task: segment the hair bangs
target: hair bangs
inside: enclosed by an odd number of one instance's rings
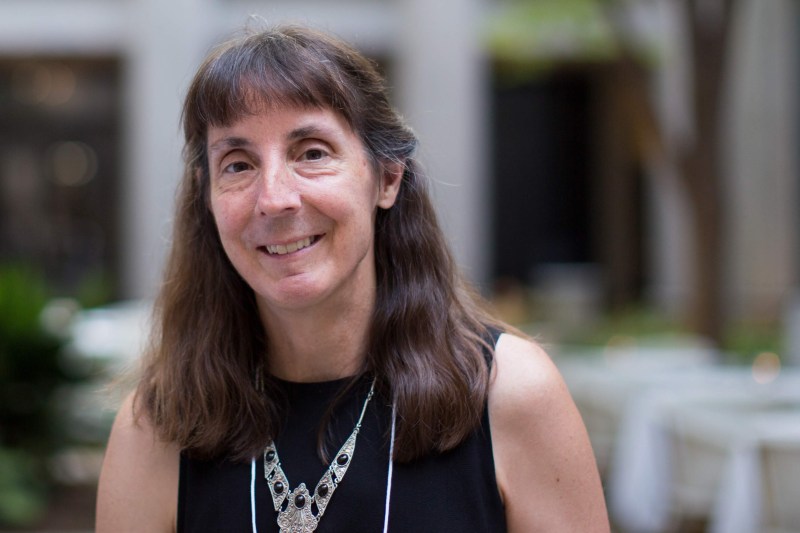
[[[236,46],[228,48],[208,62],[198,81],[194,102],[186,109],[191,109],[199,126],[226,126],[245,116],[257,114],[265,110],[280,107],[326,107],[342,114],[352,128],[353,108],[349,103],[347,84],[343,82],[342,75],[322,51],[310,49],[291,39],[259,38],[255,36]]]

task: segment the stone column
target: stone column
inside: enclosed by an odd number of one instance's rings
[[[171,222],[176,186],[182,168],[180,155],[182,146],[179,121],[181,102],[190,79],[209,43],[207,18],[211,13],[208,0],[141,0],[130,3],[128,44],[123,84],[125,88],[123,118],[125,126],[124,152],[125,156],[122,203],[123,215],[122,271],[124,296],[139,298],[153,296],[158,285],[171,232]]]
[[[400,108],[421,139],[421,159],[432,181],[432,191],[440,218],[456,258],[468,278],[480,286],[488,282],[490,259],[491,212],[488,194],[488,82],[485,61],[482,51],[480,25],[482,5],[480,0],[402,0],[399,10],[401,18],[397,47],[398,67],[396,75]]]

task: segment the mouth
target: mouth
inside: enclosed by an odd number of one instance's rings
[[[271,256],[277,256],[289,254],[309,247],[313,245],[321,239],[323,235],[316,235],[307,237],[291,243],[283,244],[266,245],[259,247],[259,250]]]

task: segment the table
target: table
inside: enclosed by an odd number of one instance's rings
[[[800,450],[800,399],[796,394],[791,398],[765,400],[758,397],[754,403],[743,409],[733,409],[723,405],[704,406],[690,410],[685,409],[677,414],[675,430],[681,440],[688,438],[711,445],[719,451],[722,459],[718,474],[718,486],[709,510],[708,523],[710,533],[758,533],[764,531],[765,514],[764,509],[769,492],[763,482],[766,478],[762,450],[774,444],[791,445]],[[696,463],[691,457],[684,457],[689,466]],[[800,491],[800,478],[796,478],[796,490]],[[800,530],[800,524],[795,524],[796,528]]]
[[[629,364],[607,363],[600,357],[555,359],[584,417],[592,439],[593,428],[604,425],[605,433],[598,459],[604,474],[610,515],[624,530],[643,533],[666,531],[674,522],[676,515],[685,509],[676,509],[673,481],[676,469],[674,444],[676,421],[681,420],[682,427],[705,428],[710,434],[726,422],[711,423],[708,419],[693,426],[691,413],[719,407],[731,413],[731,427],[741,423],[742,413],[758,406],[778,405],[787,401],[800,401],[800,370],[786,368],[772,381],[759,383],[750,366],[722,366],[714,364],[711,358],[695,356],[657,357],[650,361]],[[757,512],[740,503],[732,504],[717,503],[719,498],[741,502],[741,496],[719,496],[720,482],[727,489],[738,491],[741,484],[727,480],[737,472],[728,473],[727,451],[717,467],[716,482],[707,484],[708,490],[696,495],[701,501],[698,506],[726,533],[731,524],[722,517],[729,516],[744,524],[744,516],[757,521]],[[753,434],[758,430],[767,433],[768,421],[763,416],[755,418],[748,431]],[[739,514],[726,510],[714,511],[735,504]],[[591,419],[598,413],[604,417],[602,425]],[[596,435],[592,443],[597,451]],[[690,413],[688,419],[681,414]]]

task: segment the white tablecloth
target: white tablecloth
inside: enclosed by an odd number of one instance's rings
[[[735,420],[737,408],[751,409],[753,403],[772,404],[800,398],[800,371],[785,369],[774,381],[762,385],[755,381],[750,367],[723,367],[705,363],[702,358],[689,358],[671,366],[666,360],[649,365],[617,366],[604,364],[597,358],[589,358],[584,364],[574,358],[565,363],[557,361],[577,403],[591,401],[618,412],[619,424],[606,479],[609,510],[615,522],[627,531],[643,533],[664,531],[670,525],[671,515],[672,452],[673,424],[678,412],[690,412],[704,406],[722,406],[733,411]],[[745,478],[744,471],[752,473],[751,455],[742,454],[726,468],[725,491],[748,491],[749,502],[754,502],[751,489],[744,489],[736,480]],[[743,527],[747,520],[757,520],[758,512],[742,503],[736,503],[739,514],[720,510],[711,521],[721,528],[731,527],[722,515],[737,516]],[[742,495],[720,496],[719,509],[729,506],[724,501],[742,502]],[[739,531],[718,528],[718,532]],[[766,422],[757,427],[766,429]]]
[[[794,410],[786,411],[779,410],[730,415],[729,423],[737,428],[736,436],[728,441],[728,454],[715,504],[709,520],[709,532],[714,533],[759,533],[762,529],[762,514],[765,491],[762,485],[763,477],[760,449],[761,445],[775,440],[783,442],[794,442],[800,446],[800,405],[796,405]],[[714,426],[708,426],[705,432],[714,431]]]
[[[741,395],[746,395],[752,378],[745,370],[709,367],[685,372],[671,372],[650,383],[631,399],[623,415],[608,481],[609,485],[609,508],[615,520],[626,529],[638,532],[659,532],[667,529],[671,517],[672,445],[670,432],[673,412],[682,405],[687,406],[716,401],[734,401]]]

